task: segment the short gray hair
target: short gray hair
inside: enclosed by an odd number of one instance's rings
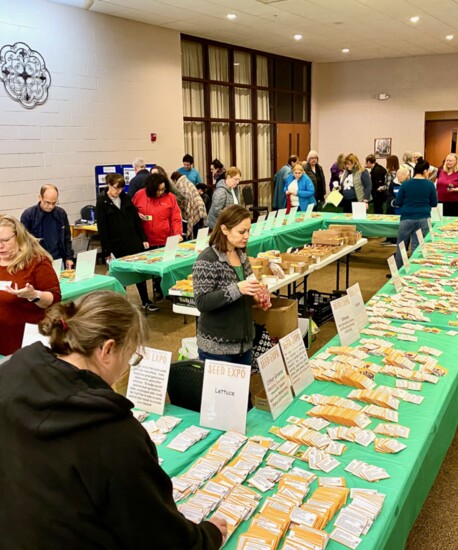
[[[310,150],[307,156],[307,162],[309,162],[309,159],[312,157],[316,157],[318,162],[319,160],[319,156],[316,150]]]
[[[133,166],[141,169],[146,168],[146,164],[144,159],[140,157],[136,157],[133,162]]]

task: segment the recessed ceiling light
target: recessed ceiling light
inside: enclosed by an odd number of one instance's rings
[[[294,39],[298,41],[302,39],[304,37],[300,34],[295,34],[293,37]]]
[[[450,34],[445,37],[447,40],[452,40],[454,39],[454,35],[452,34]]]
[[[232,13],[230,13],[226,15],[227,19],[233,20],[237,18],[237,15]]]
[[[238,62],[234,62],[234,66],[240,66],[240,63]]]
[[[420,17],[418,16],[414,16],[410,18],[410,21],[413,23],[417,23],[420,19]]]
[[[342,53],[346,54],[350,52],[351,51],[347,48],[343,48],[342,51]]]

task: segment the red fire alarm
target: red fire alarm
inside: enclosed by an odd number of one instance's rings
[[[152,133],[150,134],[151,142],[156,142],[157,138],[157,134],[156,133]]]

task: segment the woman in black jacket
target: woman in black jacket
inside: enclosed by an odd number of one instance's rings
[[[49,348],[38,342],[17,351],[0,369],[0,431],[2,435],[2,450],[0,454],[0,493],[4,504],[0,508],[1,548],[39,550],[59,549],[110,550],[219,550],[227,533],[227,521],[215,517],[197,524],[185,518],[174,503],[172,482],[159,464],[156,448],[148,434],[132,414],[133,403],[112,390],[111,386],[128,371],[129,362],[133,369],[143,357],[135,350],[148,341],[147,323],[136,307],[119,294],[107,290],[85,294],[75,302],[59,303],[48,309],[44,320],[40,322],[40,332],[49,337]]]
[[[103,256],[109,265],[111,259],[141,252],[150,247],[143,230],[141,221],[136,208],[133,204],[131,198],[124,192],[125,184],[124,178],[119,174],[114,173],[106,176],[107,188],[99,195],[96,205],[96,215],[99,237],[101,242]],[[147,285],[146,280],[136,284],[139,293],[143,309],[150,311],[157,311],[157,307],[148,297]]]

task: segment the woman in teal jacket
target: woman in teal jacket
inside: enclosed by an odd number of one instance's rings
[[[305,173],[302,164],[298,163],[293,166],[293,172],[288,177],[285,184],[284,190],[286,194],[290,199],[291,207],[297,206],[299,211],[306,211],[309,204],[316,204],[315,193],[315,188],[312,181]]]

